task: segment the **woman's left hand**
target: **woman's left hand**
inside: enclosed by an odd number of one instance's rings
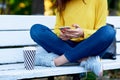
[[[84,36],[84,32],[83,31],[80,27],[79,25],[75,24],[71,25],[76,28],[74,29],[66,29],[65,33],[64,34],[69,37],[72,38],[76,38],[83,37]]]

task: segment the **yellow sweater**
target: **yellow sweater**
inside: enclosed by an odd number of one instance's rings
[[[91,35],[98,29],[104,25],[105,25],[106,21],[106,18],[108,14],[107,4],[107,0],[85,0],[85,3],[82,2],[82,0],[71,0],[66,6],[66,7],[63,13],[63,18],[60,18],[58,11],[57,13],[56,11],[56,23],[54,29],[55,35],[56,33],[58,37],[60,32],[59,27],[64,26],[71,26],[72,24],[76,24],[81,25],[79,26],[83,29],[84,33],[84,38],[80,39],[82,38],[75,38],[71,40],[78,42],[89,37]]]

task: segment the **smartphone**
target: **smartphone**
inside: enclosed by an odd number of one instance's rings
[[[60,30],[70,29],[70,27],[60,27]]]

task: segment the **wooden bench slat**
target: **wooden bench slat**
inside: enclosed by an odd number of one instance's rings
[[[63,67],[49,68],[47,67],[43,68],[41,67],[40,69],[40,67],[34,70],[29,71],[25,70],[15,70],[9,71],[9,73],[6,71],[1,71],[0,76],[1,78],[1,76],[4,77],[10,77],[8,76],[12,77],[11,76],[16,78],[17,79],[31,78],[35,77],[33,78],[40,77],[45,77],[52,76],[63,75],[72,74],[70,73],[75,74],[81,72],[85,72],[85,70],[84,69],[79,67],[80,66],[73,66],[69,67]]]
[[[40,77],[45,77],[52,76],[61,75],[74,74],[83,72],[87,71],[85,69],[79,66],[68,66],[54,67],[50,67],[36,66],[34,70],[28,71],[30,70],[25,70],[23,67],[23,65],[18,65],[12,64],[17,67],[17,66],[21,66],[21,69],[11,70],[10,69],[8,74],[8,71],[1,71],[0,76],[1,77],[2,75],[2,78],[7,76],[7,77],[11,76],[9,77],[13,76],[14,78],[21,79],[25,78]],[[103,64],[103,66],[104,70],[115,69],[119,68],[120,64],[119,62],[120,58],[117,59],[119,60],[107,60],[109,61],[105,60],[106,61],[102,60]]]
[[[49,27],[49,28],[53,28],[55,24],[55,16],[43,16],[31,15],[33,16],[27,15],[0,15],[0,23],[1,21],[0,26],[0,30],[17,30],[26,29],[30,29],[30,28],[32,25],[38,23],[36,24],[40,23],[39,24],[41,23]],[[6,22],[4,23],[3,23],[1,22]],[[7,23],[8,24],[4,24],[6,23]]]
[[[119,41],[120,41],[120,29],[116,29],[116,40]]]
[[[0,76],[0,77],[3,76],[1,77],[6,77],[7,75],[7,77],[11,76],[16,78],[19,79],[27,78],[40,77],[45,77],[58,75],[62,75],[71,74],[72,72],[72,74],[81,72],[85,72],[84,68],[83,68],[79,66],[74,66],[64,67],[66,66],[62,67],[54,67],[50,68],[52,67],[37,66],[36,66],[34,70],[29,70],[31,71],[27,70],[23,69],[24,68],[20,69],[13,70],[9,70],[8,69],[9,73],[6,71],[1,71]],[[12,65],[18,67],[16,66],[21,66],[24,67],[22,65]]]
[[[120,28],[120,16],[108,16],[107,19],[107,23],[113,24],[116,28]]]
[[[0,71],[13,70],[25,69],[24,68],[24,64],[22,63],[17,63],[15,64],[8,64],[0,65]]]
[[[0,47],[1,47],[4,46],[2,47],[7,46],[12,46],[25,45],[35,45],[36,43],[31,39],[29,31],[1,31],[0,34],[1,39],[0,40]],[[120,35],[119,37],[120,31],[120,29],[117,29],[117,31],[116,35],[117,41],[120,41]],[[16,36],[16,34],[17,34],[17,35]]]
[[[27,15],[0,15],[0,22],[5,22],[8,24],[2,23],[0,23],[0,30],[9,30],[24,29],[30,29],[30,28],[33,24],[40,23],[41,23],[49,27],[49,28],[53,28],[55,24],[55,16],[41,16],[31,15],[33,16]],[[110,23],[115,25],[115,27],[119,27],[120,25],[119,26],[120,18],[119,16],[108,16],[107,19],[107,23]]]
[[[10,63],[23,62],[23,48],[9,48],[7,49],[0,49],[0,64],[6,63]]]
[[[23,48],[10,48],[6,49],[0,49],[0,56],[2,56],[0,59],[0,64],[5,63],[10,63],[23,62]],[[120,43],[117,43],[117,54],[120,54]],[[9,54],[9,58],[8,56]]]
[[[119,69],[120,67],[120,61],[119,63],[120,59],[120,55],[117,55],[117,59],[116,60],[104,59],[102,61],[104,70],[106,70]]]
[[[118,54],[120,54],[120,43],[117,43],[116,48],[117,55]]]
[[[9,64],[1,65],[0,67],[0,71],[11,70],[12,70],[24,69],[24,64],[22,63],[17,63],[15,64],[11,64],[7,65]],[[117,60],[104,59],[102,59],[102,63],[104,63],[104,64],[109,62],[112,63],[116,62],[120,60],[120,55],[117,55]],[[39,67],[44,69],[45,68],[47,67],[41,66],[35,66],[35,68],[39,68]],[[15,68],[15,66],[16,66],[16,67]]]
[[[10,32],[6,31],[2,31],[1,33],[0,31],[0,47],[4,46],[2,47],[7,46],[13,46],[26,45],[32,45],[37,44],[31,39],[29,31],[8,31]],[[16,34],[17,34],[17,35],[16,36]]]

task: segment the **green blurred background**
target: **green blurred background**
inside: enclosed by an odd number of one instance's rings
[[[17,15],[31,15],[35,14],[40,15],[54,15],[54,10],[50,7],[52,7],[53,3],[55,0],[0,0],[0,14]],[[109,15],[115,16],[114,15],[120,16],[120,0],[107,0],[108,2],[109,11]]]

